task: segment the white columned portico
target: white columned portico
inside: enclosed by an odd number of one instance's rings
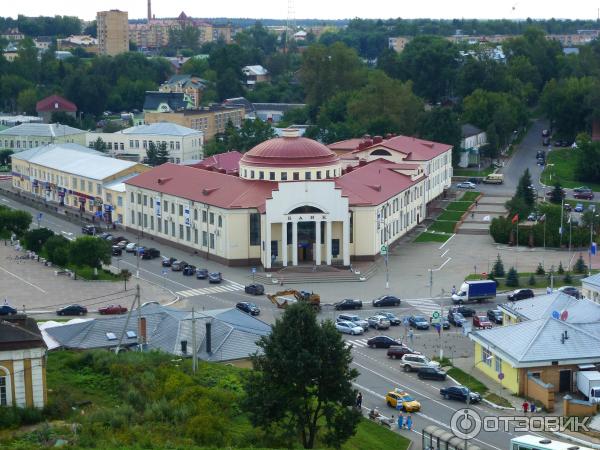
[[[287,226],[288,222],[287,221],[283,221],[281,225],[282,229],[282,235],[281,239],[282,245],[282,261],[283,267],[287,267],[288,263],[287,242]]]
[[[265,268],[270,269],[272,264],[271,243],[271,224],[267,219],[265,222],[265,239],[264,243],[265,247]]]
[[[331,265],[332,261],[332,224],[330,220],[327,220],[326,223],[325,237],[326,251],[326,263],[327,265]]]
[[[315,265],[321,265],[322,260],[321,257],[321,221],[316,219],[315,224]]]
[[[292,225],[292,265],[297,267],[298,263],[298,251],[297,226],[297,222],[293,220]]]
[[[350,230],[349,215],[346,216],[343,222],[343,262],[344,266],[349,266],[350,264],[349,244],[350,238]]]

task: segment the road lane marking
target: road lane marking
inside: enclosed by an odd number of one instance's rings
[[[441,255],[440,256],[442,259],[450,250],[451,249],[446,249],[446,251]]]
[[[434,271],[438,271],[442,269],[442,268],[453,258],[449,257],[448,258],[439,268],[435,269],[432,270]]]
[[[10,275],[27,284],[43,293],[47,293],[46,291],[39,287],[31,283],[24,279],[0,266],[0,270],[2,270]]]
[[[456,234],[452,234],[448,240],[441,245],[438,249],[441,250],[444,246],[450,242],[450,240],[454,238]]]

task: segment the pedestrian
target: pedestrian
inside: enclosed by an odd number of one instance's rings
[[[6,298],[4,300],[4,305],[8,305],[8,302]]]
[[[527,414],[529,407],[529,403],[525,400],[523,404],[522,405],[524,414]]]
[[[400,413],[397,420],[398,426],[398,427],[400,430],[403,429],[404,425],[404,417],[402,413]]]
[[[414,333],[412,328],[409,328],[408,335],[410,341],[412,346],[414,340]]]
[[[474,219],[474,213],[472,210],[471,215],[471,219]]]
[[[356,398],[356,407],[360,410],[362,406],[362,394],[363,393],[359,392]]]
[[[478,200],[475,200],[475,207],[479,206],[478,205]]]
[[[530,407],[530,411],[532,414],[536,412],[536,404],[533,402],[531,402]]]
[[[454,295],[455,295],[457,291],[456,292],[456,288],[454,284],[452,287],[451,294]]]
[[[410,415],[408,415],[406,421],[406,428],[410,431],[412,427],[412,416]]]
[[[548,286],[546,290],[546,292],[547,294],[551,294],[552,292],[552,288]]]

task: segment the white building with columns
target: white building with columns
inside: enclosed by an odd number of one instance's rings
[[[450,186],[451,168],[451,146],[401,136],[388,138],[387,145],[394,148],[390,151],[362,146],[360,155],[348,157],[311,139],[300,137],[295,130],[287,130],[282,137],[263,142],[241,157],[238,171],[231,173],[203,168],[165,164],[126,181],[127,209],[125,224],[130,230],[142,230],[156,239],[197,252],[206,257],[231,265],[261,265],[267,270],[300,265],[325,265],[348,266],[355,260],[373,260],[381,251],[382,246],[388,246],[415,227],[425,216],[427,203]]]

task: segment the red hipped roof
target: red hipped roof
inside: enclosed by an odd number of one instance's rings
[[[51,112],[56,111],[77,112],[77,106],[73,103],[66,99],[58,95],[52,95],[48,97],[37,102],[36,107],[36,112]]]
[[[380,142],[373,142],[373,140],[368,140],[364,147],[360,148],[359,145],[366,141],[362,139],[349,139],[344,141],[340,141],[329,145],[331,149],[339,151],[347,151],[351,150],[352,155],[382,147],[390,150],[402,153],[407,155],[406,160],[421,161],[431,160],[447,151],[451,150],[452,146],[447,144],[440,143],[407,136],[396,136],[386,139],[382,138]]]
[[[230,151],[228,152],[214,155],[206,158],[198,163],[189,165],[191,167],[205,169],[210,169],[218,171],[224,171],[227,173],[236,172],[239,168],[239,162],[243,155],[237,151]]]

